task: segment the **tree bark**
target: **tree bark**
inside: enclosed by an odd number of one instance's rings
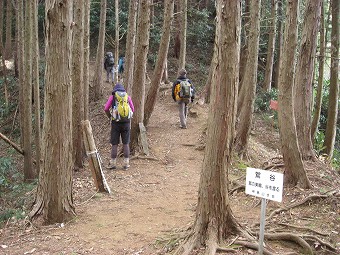
[[[99,100],[102,96],[103,79],[104,57],[105,36],[106,24],[106,16],[107,0],[101,0],[100,24],[98,39],[98,43],[96,57],[96,62],[94,76],[93,80],[94,92],[94,100]]]
[[[330,86],[328,107],[327,120],[325,139],[324,145],[325,147],[325,152],[330,160],[333,156],[336,133],[337,116],[338,112],[339,88],[339,20],[340,4],[338,0],[332,0],[331,3],[332,20],[331,41],[332,50],[331,53],[331,59],[330,82]]]
[[[133,77],[134,69],[135,48],[136,38],[136,23],[137,19],[138,1],[130,1],[129,6],[128,28],[127,38],[126,43],[125,66],[125,86],[127,91],[130,96],[132,96],[132,90],[134,75]]]
[[[240,1],[218,0],[217,5],[216,35],[215,40],[217,47],[217,52],[216,56],[218,60],[212,81],[212,93],[208,121],[207,139],[199,186],[198,202],[196,210],[196,218],[191,232],[185,241],[178,249],[175,254],[191,254],[190,252],[197,248],[205,247],[205,254],[215,254],[217,247],[217,243],[222,243],[229,234],[237,232],[237,223],[232,214],[230,202],[228,194],[228,171],[230,167],[232,155],[232,146],[234,138],[239,76],[240,24]]]
[[[151,83],[146,99],[144,113],[144,125],[147,126],[150,118],[154,109],[158,96],[158,92],[160,84],[162,79],[162,75],[164,71],[168,52],[169,47],[171,26],[173,16],[174,4],[174,0],[166,0],[164,3],[164,21],[162,31],[163,31],[159,48],[158,55]]]
[[[271,0],[271,20],[270,24],[269,33],[268,45],[266,62],[265,77],[263,87],[265,91],[269,92],[271,89],[272,80],[273,76],[274,58],[275,47],[276,29],[276,21],[277,17],[276,16],[277,10],[278,0]]]
[[[244,11],[242,11],[242,17],[241,21],[242,23],[241,28],[241,32],[243,36],[241,36],[241,40],[240,61],[240,70],[239,81],[240,79],[239,86],[239,99],[241,96],[240,91],[245,70],[248,53],[248,41],[249,33],[250,9],[249,11],[250,5],[250,0],[245,0],[244,3]]]
[[[84,75],[84,86],[83,91],[84,89],[84,118],[85,120],[89,119],[89,90],[90,84],[89,67],[90,47],[90,4],[91,0],[85,0],[84,3],[84,71],[83,69]]]
[[[138,17],[138,23],[136,43],[136,51],[134,69],[134,79],[132,91],[135,108],[134,115],[131,122],[131,144],[130,142],[131,151],[134,152],[137,150],[138,145],[139,127],[139,123],[142,123],[144,119],[145,90],[146,73],[147,57],[149,45],[150,21],[150,0],[141,0],[139,4]]]
[[[116,84],[118,81],[118,70],[119,52],[119,1],[117,0],[115,0],[115,61],[116,71],[114,75],[114,80]]]
[[[4,13],[5,11],[3,7],[4,7],[4,3],[3,0],[0,0],[0,8],[1,6],[0,15],[0,52],[2,69],[0,72],[2,71],[3,75],[4,95],[5,102],[5,106],[8,107],[9,103],[8,87],[7,76],[7,71],[5,61],[5,56],[4,58],[5,53],[5,49],[3,43],[3,27]]]
[[[23,104],[22,113],[21,117],[23,118],[23,139],[24,161],[24,181],[31,181],[37,176],[33,168],[32,157],[32,41],[32,33],[33,31],[32,26],[33,24],[31,16],[32,11],[29,1],[25,1],[25,18],[24,47],[24,83]]]
[[[72,66],[72,114],[73,150],[73,154],[74,168],[79,169],[83,167],[84,146],[83,145],[83,136],[81,123],[84,119],[84,52],[84,7],[83,0],[74,0],[73,19],[75,23],[73,27]]]
[[[36,197],[33,208],[29,215],[32,218],[42,214],[44,222],[47,224],[60,223],[68,220],[75,214],[72,193],[72,169],[73,165],[72,158],[72,123],[72,87],[71,78],[72,48],[71,44],[72,36],[71,31],[72,25],[73,1],[53,0],[46,0],[45,16],[46,26],[46,49],[45,98],[45,112],[43,128],[42,149],[42,154],[43,162],[38,184]]]
[[[19,81],[19,109],[23,109],[24,107],[24,84],[25,80],[24,63],[24,28],[24,15],[24,9],[23,0],[18,0],[17,3],[16,23],[17,37],[18,42],[17,43],[17,57],[18,61]],[[23,117],[23,112],[19,111],[19,119],[21,135],[20,140],[21,147],[23,147],[23,126],[24,126],[23,122],[24,116]]]
[[[39,62],[40,59],[39,54],[39,49],[38,26],[38,5],[37,1],[33,0],[31,4],[32,13],[31,11],[32,24],[32,80],[34,96],[34,108],[35,130],[35,138],[36,166],[36,170],[38,174],[40,171],[41,147],[41,131],[40,108],[40,95]]]
[[[324,75],[325,53],[325,44],[326,46],[325,37],[325,24],[324,5],[322,2],[321,13],[321,20],[319,32],[319,41],[319,55],[318,60],[319,58],[318,71],[318,79],[317,92],[315,102],[314,114],[311,127],[311,137],[313,143],[317,131],[321,114],[322,99],[323,89]]]
[[[316,51],[317,37],[321,13],[321,6],[322,0],[308,0],[306,8],[302,31],[302,37],[300,43],[300,47],[294,84],[295,88],[294,112],[296,123],[296,128],[299,148],[301,153],[302,159],[305,160],[314,159],[315,156],[311,139],[311,125],[312,107],[313,77]]]
[[[8,60],[8,59],[12,58],[12,15],[13,17],[12,11],[13,13],[12,2],[9,0],[7,0],[6,11],[6,35],[5,46],[4,55],[4,59]]]
[[[278,88],[278,83],[280,66],[281,54],[283,42],[283,24],[284,18],[282,14],[283,12],[282,1],[278,1],[278,7],[277,14],[278,12],[277,25],[277,39],[276,50],[277,54],[276,61],[274,64],[274,83],[272,87],[274,87]]]
[[[250,132],[252,124],[252,116],[254,109],[254,103],[256,90],[257,80],[258,53],[259,45],[260,19],[260,12],[261,0],[250,0],[250,21],[249,36],[248,43],[252,46],[248,48],[247,60],[244,75],[241,86],[240,93],[243,97],[238,99],[238,109],[237,107],[238,117],[237,130],[235,140],[235,149],[238,153],[242,155],[246,153],[249,137]]]
[[[180,40],[180,45],[179,64],[179,70],[186,67],[186,45],[187,25],[187,0],[180,0],[180,32],[179,36]]]
[[[297,22],[299,1],[295,0],[287,0],[287,7],[285,33],[284,32],[285,37],[281,59],[279,74],[279,87],[278,102],[279,106],[278,115],[278,119],[282,151],[285,168],[285,184],[296,186],[299,182],[302,188],[311,188],[311,185],[305,171],[298,145],[294,112],[293,91],[294,73],[295,59],[297,43]]]

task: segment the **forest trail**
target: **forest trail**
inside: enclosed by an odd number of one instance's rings
[[[116,254],[155,254],[159,247],[154,247],[156,239],[160,238],[177,229],[184,229],[193,217],[197,196],[199,175],[203,158],[203,151],[195,150],[204,126],[207,106],[197,107],[198,117],[188,119],[188,129],[179,129],[179,122],[177,104],[171,99],[171,90],[161,93],[147,130],[148,140],[152,159],[132,159],[130,168],[125,172],[122,168],[122,158],[118,159],[118,170],[109,170],[105,169],[110,157],[110,146],[109,142],[110,124],[103,110],[103,106],[111,92],[111,84],[105,83],[105,95],[101,101],[91,104],[90,119],[96,145],[102,159],[105,177],[111,189],[111,194],[96,193],[89,168],[85,169],[74,174],[74,197],[77,216],[74,220],[62,226],[50,226],[36,229],[32,226],[20,233],[12,232],[12,228],[4,229],[0,244],[7,246],[3,254]]]
[[[125,172],[122,168],[122,157],[118,161],[118,170],[109,170],[105,169],[110,157],[110,146],[109,142],[110,124],[102,109],[112,89],[111,84],[105,82],[104,98],[90,105],[90,119],[97,148],[103,161],[104,173],[112,193],[96,193],[88,164],[83,171],[75,172],[73,185],[75,208],[77,215],[71,222],[49,226],[35,226],[26,221],[6,225],[0,232],[0,254],[8,255],[25,254],[60,254],[127,255],[146,255],[165,254],[166,249],[172,249],[176,243],[175,238],[186,230],[194,220],[199,179],[204,153],[201,148],[207,123],[208,105],[192,104],[195,117],[189,115],[188,129],[180,129],[177,106],[171,98],[171,90],[161,91],[147,130],[148,140],[152,159],[132,159],[130,168]],[[278,133],[272,126],[256,117],[250,141],[249,162],[237,163],[229,173],[229,181],[244,185],[245,165],[260,168],[266,162],[278,157]],[[321,203],[314,206],[303,207],[281,216],[279,222],[308,226],[312,223],[314,228],[327,232],[339,242],[339,237],[335,237],[340,230],[334,210]],[[243,190],[234,192],[230,197],[232,211],[243,227],[248,227],[259,221],[260,215],[259,199],[245,195]],[[307,193],[298,189],[285,189],[284,204],[301,199],[314,191]],[[297,249],[294,245],[281,246],[273,244],[271,248],[280,254]],[[268,212],[279,207],[279,203],[271,202],[267,205]],[[244,249],[232,254],[242,255],[256,252]],[[310,168],[309,173],[318,172]],[[315,216],[316,212],[320,212],[321,216]]]

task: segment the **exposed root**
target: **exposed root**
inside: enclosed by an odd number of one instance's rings
[[[273,234],[265,234],[265,238],[269,239],[270,240],[283,240],[295,242],[303,248],[307,254],[313,254],[313,251],[309,244],[302,238],[300,236],[290,233],[275,233]]]
[[[214,255],[216,252],[218,247],[217,242],[217,234],[218,230],[216,228],[216,224],[210,223],[207,232],[208,238],[206,241],[206,248],[204,254],[207,255]]]
[[[240,185],[236,187],[229,191],[229,194],[232,194],[237,191],[241,190],[245,190],[245,185]]]
[[[230,248],[217,247],[216,252],[216,253],[221,252],[236,253],[237,251],[237,250]]]
[[[276,163],[278,164],[271,164],[265,167],[264,166],[264,170],[270,170],[275,168],[284,167],[284,164],[280,163]]]
[[[257,250],[259,249],[259,245],[251,242],[246,241],[242,241],[238,240],[239,241],[235,241],[235,244],[238,244],[250,249]],[[275,254],[271,252],[264,248],[263,250],[263,254],[266,255],[273,255]]]
[[[329,234],[322,233],[320,232],[307,227],[303,227],[289,224],[281,223],[277,223],[280,225],[293,228],[297,229],[306,230],[319,235],[323,236],[327,236]]]
[[[191,232],[184,240],[182,244],[178,247],[174,254],[175,255],[189,255],[196,247],[197,242],[198,238],[198,234]]]
[[[294,203],[284,208],[280,208],[276,210],[273,211],[266,219],[266,221],[270,220],[273,216],[281,212],[286,211],[304,204],[304,203],[315,200],[322,198],[327,198],[331,195],[320,195],[314,194],[307,197],[301,201]]]
[[[311,240],[316,241],[322,246],[326,247],[327,248],[331,251],[336,251],[336,248],[332,246],[332,245],[327,242],[326,242],[315,236],[311,235],[303,235],[303,238]]]

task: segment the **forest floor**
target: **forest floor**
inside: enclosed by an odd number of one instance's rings
[[[197,202],[198,186],[204,153],[204,136],[207,123],[208,105],[192,104],[192,113],[188,120],[188,129],[180,129],[177,108],[171,97],[171,91],[167,90],[160,93],[155,109],[147,129],[148,140],[151,154],[149,158],[138,158],[131,160],[131,166],[126,172],[120,167],[116,170],[103,170],[112,194],[96,192],[88,164],[84,169],[74,173],[74,182],[73,187],[76,216],[72,221],[54,225],[41,226],[26,220],[9,220],[0,230],[0,254],[8,255],[21,254],[56,254],[133,255],[171,254],[195,219],[195,210]],[[340,254],[340,209],[339,196],[340,178],[338,173],[321,163],[312,162],[307,164],[308,175],[314,188],[306,191],[299,188],[285,188],[282,203],[268,201],[266,213],[267,218],[274,210],[281,209],[266,224],[265,233],[286,233],[302,235],[318,254]],[[252,128],[249,157],[245,162],[239,159],[234,161],[233,168],[229,173],[230,190],[245,184],[246,166],[263,169],[268,166],[271,171],[282,171],[278,133],[270,121],[266,121],[258,115]],[[232,211],[241,226],[246,230],[257,229],[260,218],[260,199],[246,194],[241,187],[230,193]],[[110,126],[102,108],[111,91],[110,84],[106,83],[105,97],[99,102],[91,104],[90,119],[97,148],[105,167],[109,161],[110,153],[109,135]],[[297,244],[290,241],[271,241],[265,240],[266,248],[274,254],[306,254]],[[232,245],[236,253],[221,252],[220,254],[256,254],[256,251]],[[234,236],[225,244],[232,244],[238,237]],[[289,209],[289,205],[305,201],[306,202]],[[337,249],[331,251],[326,243]],[[27,196],[34,197],[33,191]],[[318,241],[309,236],[319,237]],[[123,163],[121,157],[117,164]],[[201,254],[200,250],[193,254]]]

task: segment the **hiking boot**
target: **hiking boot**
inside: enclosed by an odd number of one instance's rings
[[[123,166],[124,170],[127,170],[130,166],[129,162],[129,158],[124,158],[124,161]]]
[[[111,170],[116,169],[116,159],[110,159],[109,163],[107,167],[107,169],[113,169]]]

